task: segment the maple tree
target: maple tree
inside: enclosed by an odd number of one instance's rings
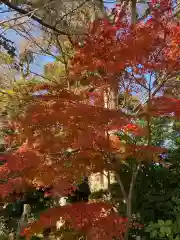
[[[152,17],[148,20],[139,22],[135,25],[129,25],[127,17],[124,12],[114,12],[115,19],[114,23],[107,19],[95,21],[84,40],[75,46],[75,53],[71,60],[68,79],[70,86],[65,83],[47,84],[42,84],[29,89],[32,94],[36,91],[47,90],[44,95],[32,95],[30,103],[26,110],[13,120],[10,126],[15,132],[6,138],[10,146],[18,146],[16,150],[6,156],[7,161],[0,169],[1,178],[6,180],[0,187],[1,196],[6,197],[13,192],[24,192],[27,185],[37,187],[53,187],[52,195],[60,194],[65,195],[72,192],[82,176],[89,176],[93,173],[108,171],[112,171],[115,175],[119,184],[126,203],[126,220],[111,211],[113,206],[106,203],[79,203],[52,209],[42,214],[39,220],[28,227],[24,233],[29,237],[45,228],[53,227],[61,217],[70,228],[85,232],[90,239],[111,239],[116,236],[121,239],[128,238],[128,230],[131,226],[131,202],[133,189],[139,169],[144,161],[157,161],[160,153],[165,150],[151,144],[151,121],[153,117],[162,116],[172,116],[178,118],[180,114],[180,100],[156,95],[161,93],[165,82],[178,74],[180,63],[179,43],[180,35],[179,26],[172,18],[167,4],[157,8],[153,2],[152,7]],[[113,92],[118,96],[119,89],[128,94],[139,93],[143,88],[148,94],[148,102],[139,106],[137,114],[124,112],[124,109],[109,109],[104,107],[104,93]],[[138,161],[133,170],[129,192],[127,193],[118,174],[122,164],[129,158],[134,158]],[[77,79],[81,85],[87,85],[96,89],[90,93],[84,88],[76,88]],[[140,124],[138,120],[142,120],[144,127]]]

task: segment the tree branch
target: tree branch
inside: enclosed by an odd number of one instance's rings
[[[29,16],[30,19],[35,12],[36,11],[39,9],[33,9],[35,10],[28,12],[30,13],[25,14],[22,16],[17,16],[10,19],[5,20],[1,21],[0,20],[0,25],[2,25],[8,23],[12,21],[15,21],[27,16]]]
[[[126,230],[124,239],[127,240],[128,240],[128,235],[130,226],[129,225],[132,213],[132,198],[134,186],[136,182],[136,180],[141,164],[140,162],[135,169],[134,169],[131,180],[128,196],[127,201],[126,213],[128,220],[127,226],[127,230]]]
[[[129,194],[127,195],[129,195],[128,197],[131,201],[133,191],[134,185],[136,181],[137,176],[140,168],[141,164],[138,164],[136,168],[133,173],[131,181],[129,190]]]
[[[118,182],[123,196],[126,201],[127,201],[127,195],[123,184],[118,173],[115,172],[116,178]]]
[[[32,15],[32,12],[30,12],[24,9],[20,8],[13,4],[8,0],[2,0],[1,2],[10,8],[16,11],[20,14],[28,16],[32,19],[37,22],[41,25],[51,30],[52,30],[57,33],[63,35],[67,35],[68,37],[69,33],[58,29],[54,26],[51,25],[46,22],[45,22],[40,18],[36,16]]]

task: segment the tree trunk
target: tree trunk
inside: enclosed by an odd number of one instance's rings
[[[104,107],[110,109],[116,109],[117,107],[117,91],[114,89],[112,89],[108,88],[104,93]]]
[[[128,240],[130,227],[131,216],[132,214],[131,206],[132,202],[132,198],[130,197],[128,197],[126,204],[126,216],[128,220],[127,225],[127,226],[125,234],[124,240]]]
[[[131,181],[130,185],[129,192],[126,205],[126,217],[128,218],[127,227],[125,234],[125,240],[128,240],[130,227],[131,222],[132,210],[132,203],[133,191],[136,181],[137,176],[140,168],[140,164],[139,163],[133,172]]]
[[[137,18],[137,11],[136,6],[137,0],[131,0],[131,24],[134,24],[132,25],[136,24]]]
[[[28,218],[31,211],[31,206],[28,204],[24,204],[23,212],[20,220],[18,226],[16,234],[16,240],[20,239],[20,235],[23,230],[28,224]]]
[[[105,92],[104,90],[104,97],[103,95],[104,101],[104,107],[110,109],[116,109],[117,107],[117,91],[113,89],[108,88]],[[110,173],[109,171],[104,174],[107,175],[108,184],[108,188],[109,188],[110,182]],[[104,185],[104,181],[103,183],[103,187],[105,187]]]

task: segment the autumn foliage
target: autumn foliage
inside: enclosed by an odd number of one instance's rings
[[[160,15],[153,2],[152,7],[152,17],[148,20],[139,22],[134,26],[129,26],[125,15],[120,14],[114,23],[107,19],[95,22],[81,45],[75,46],[75,54],[70,64],[68,81],[74,86],[77,80],[83,85],[93,86],[97,90],[97,94],[87,94],[87,90],[72,88],[68,89],[66,85],[60,84],[38,86],[32,91],[47,90],[46,94],[38,96],[32,96],[33,103],[28,106],[27,111],[14,120],[11,126],[15,133],[7,138],[8,144],[12,146],[17,145],[17,150],[6,156],[7,161],[0,169],[1,178],[6,179],[5,183],[0,185],[0,194],[5,197],[14,191],[19,192],[24,191],[25,186],[30,185],[37,186],[53,186],[53,194],[66,195],[74,189],[81,176],[86,176],[105,170],[117,171],[117,162],[119,167],[122,160],[126,160],[127,157],[135,157],[137,161],[153,161],[155,156],[165,150],[150,144],[150,122],[152,117],[165,116],[180,117],[180,101],[163,96],[163,84],[168,80],[176,76],[180,68],[180,53],[179,49],[180,29],[178,24],[174,21],[168,11],[168,15]],[[75,205],[69,205],[56,209],[51,209],[42,215],[39,220],[31,225],[25,232],[28,236],[41,231],[43,227],[52,227],[61,217],[67,222],[71,228],[85,230],[90,239],[110,239],[114,236],[122,237],[126,227],[125,221],[115,213],[108,213],[113,207],[102,203],[93,203],[85,204],[79,203]],[[108,109],[104,107],[103,92],[112,91],[118,92],[118,88],[127,93],[138,93],[143,89],[150,91],[148,103],[140,106],[138,114],[133,115],[118,109]],[[145,137],[146,144],[138,145],[122,141],[120,137],[113,138],[112,130],[118,131],[135,136]],[[147,123],[144,128],[136,123],[139,118]],[[112,156],[120,152],[121,158],[117,160]],[[66,154],[68,149],[73,150],[70,154]],[[92,105],[90,97],[94,100]],[[148,80],[147,74],[152,79]],[[157,80],[155,73],[159,76]],[[150,90],[151,86],[155,91]]]
[[[89,204],[81,203],[76,203],[70,206],[69,205],[59,208],[54,208],[43,214],[40,218],[39,222],[35,222],[35,223],[31,225],[30,229],[26,229],[25,232],[27,236],[32,234],[36,232],[41,232],[44,228],[48,227],[52,227],[56,225],[56,222],[60,220],[59,215],[66,222],[66,226],[76,230],[77,231],[81,231],[86,232],[87,236],[93,239],[111,239],[116,236],[123,238],[123,232],[125,231],[127,219],[118,217],[117,214],[112,214],[111,211],[112,206],[108,204],[102,203],[93,203]],[[110,226],[107,229],[107,223]]]

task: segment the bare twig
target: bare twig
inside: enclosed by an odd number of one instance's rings
[[[31,18],[31,17],[34,13],[34,12],[38,10],[39,9],[36,9],[32,11],[31,16],[30,16],[22,22],[16,23],[18,24],[13,24],[13,26],[11,25],[5,28],[6,29],[2,32],[0,33],[3,34],[8,30],[8,29],[16,27],[20,25],[22,25],[28,22]],[[21,16],[19,17],[18,17],[4,21],[3,24],[6,22],[9,22],[15,20],[15,21],[21,18],[24,18],[26,16]],[[1,21],[0,23],[1,25]]]
[[[1,2],[3,3],[10,8],[16,11],[20,14],[29,16],[32,19],[38,23],[46,28],[51,30],[61,35],[65,35],[68,36],[69,34],[68,32],[60,30],[55,26],[51,25],[43,20],[43,19],[37,16],[32,15],[31,17],[31,12],[28,11],[22,8],[18,7],[10,2],[9,0],[2,0]]]
[[[78,5],[78,6],[67,13],[65,14],[56,22],[55,27],[61,22],[64,18],[73,13],[83,6],[83,5],[89,1],[90,0],[84,0],[83,2]]]
[[[22,15],[24,16],[20,15],[22,16],[17,16],[13,18],[1,21],[0,20],[0,25],[2,25],[8,23],[12,21],[15,21],[19,19],[23,18],[27,16],[29,16],[29,19],[32,18],[33,14],[38,10],[37,8],[35,9],[34,10],[29,12],[29,13]]]
[[[21,36],[25,38],[29,41],[30,41],[34,44],[44,53],[55,58],[56,59],[60,61],[60,58],[57,56],[56,56],[52,53],[46,49],[43,48],[32,35],[31,33],[26,30],[22,25],[21,27],[23,28],[23,32],[27,35],[26,36],[21,33],[19,33],[16,29],[15,31]]]
[[[36,73],[30,70],[30,73],[34,75],[42,78],[51,82],[52,82],[56,83],[57,81],[53,76],[50,78],[46,76],[42,75],[38,73]]]

